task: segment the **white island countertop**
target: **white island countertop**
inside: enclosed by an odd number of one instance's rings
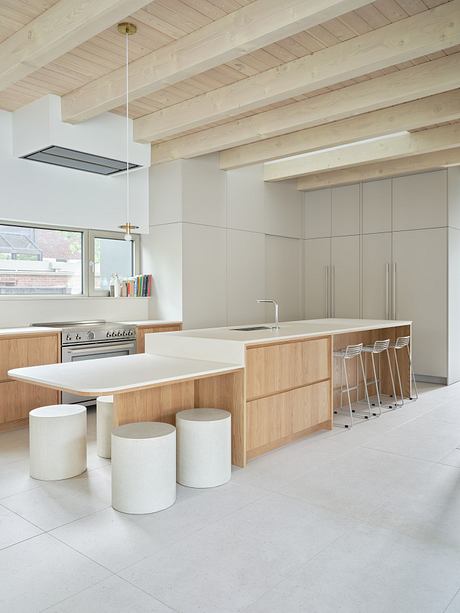
[[[270,323],[239,325],[227,327],[176,331],[156,335],[146,334],[146,352],[170,356],[179,356],[193,358],[244,364],[246,347],[252,345],[265,344],[296,339],[324,336],[411,325],[412,321],[357,319],[346,319],[331,318],[322,319],[281,322],[279,330],[273,330]],[[266,329],[242,331],[236,328],[249,328],[263,325]]]
[[[11,378],[29,383],[66,391],[80,395],[90,396],[109,395],[114,393],[157,386],[167,383],[176,382],[232,372],[242,367],[237,364],[228,364],[217,362],[142,354],[113,357],[99,359],[12,369],[7,373]]]

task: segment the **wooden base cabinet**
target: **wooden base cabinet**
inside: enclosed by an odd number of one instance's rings
[[[60,392],[45,388],[10,380],[7,375],[8,369],[54,363],[60,362],[60,334],[55,332],[48,334],[39,333],[35,334],[4,336],[0,337],[0,431],[14,428],[27,424],[29,412],[35,408],[51,404],[58,404],[60,400]]]
[[[137,326],[136,340],[136,347],[137,353],[145,353],[145,334],[164,332],[179,331],[182,329],[182,324],[177,324],[150,326],[146,325],[145,327],[141,325]]]
[[[247,458],[249,459],[319,429],[332,428],[332,401],[331,336],[304,340],[289,341],[248,347],[246,351],[246,404]]]

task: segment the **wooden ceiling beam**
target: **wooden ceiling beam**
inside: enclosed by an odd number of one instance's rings
[[[59,57],[125,18],[129,14],[146,6],[151,0],[61,0],[0,44],[0,89],[3,90]]]
[[[460,89],[457,89],[399,105],[370,112],[354,117],[276,137],[224,151],[220,155],[220,168],[226,170],[252,164],[260,163],[307,152],[406,130],[410,131],[443,123],[460,120]]]
[[[370,0],[284,0],[258,0],[132,62],[130,66],[130,100],[144,96],[232,60],[260,48],[370,3]],[[125,95],[125,68],[120,68],[63,96],[62,101],[63,120],[73,123],[84,120],[123,104]]]
[[[160,163],[177,159],[188,158],[223,150],[272,137],[371,112],[379,108],[389,107],[460,87],[460,53],[452,55],[359,83],[278,108],[264,112],[160,143],[152,144],[152,163]]]
[[[460,147],[453,149],[385,162],[379,162],[360,166],[356,168],[350,168],[299,178],[297,182],[297,188],[302,191],[307,191],[371,180],[381,179],[394,176],[398,176],[437,169],[452,165],[460,165]]]
[[[460,123],[408,133],[380,138],[298,156],[264,164],[264,181],[277,181],[352,167],[374,162],[382,162],[455,148],[460,146]]]
[[[301,58],[292,61],[229,85],[225,86],[139,118],[134,121],[134,138],[142,143],[169,138],[182,132],[255,109],[347,80],[402,62],[420,57],[460,43],[460,0],[452,0],[447,3]]]

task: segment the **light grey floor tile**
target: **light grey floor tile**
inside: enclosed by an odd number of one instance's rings
[[[171,613],[173,610],[117,576],[111,576],[103,581],[45,610],[48,613],[154,613]]]
[[[43,532],[38,528],[11,511],[0,505],[0,549],[4,548],[37,535]]]
[[[85,473],[79,477],[60,481],[46,482],[41,482],[39,487],[2,499],[2,504],[40,528],[47,531],[104,508],[108,507],[111,503],[111,492],[110,479],[103,472],[103,468]]]
[[[310,471],[298,479],[288,484],[280,491],[284,494],[304,500],[312,504],[358,519],[365,519],[382,506],[391,495],[399,477],[403,474],[407,463],[406,459],[395,455],[386,454],[376,450],[361,447],[337,459],[337,461]]]
[[[460,613],[460,589],[451,601],[448,606],[445,610],[445,613]]]
[[[290,578],[280,583],[264,595],[254,604],[244,609],[248,613],[328,613],[400,613],[442,613],[458,589],[460,553],[431,545],[421,544],[412,539],[380,529],[359,527],[327,548]]]
[[[439,419],[432,413],[421,416],[417,419],[392,430],[380,436],[365,444],[367,447],[405,456],[422,459],[434,462],[439,461],[460,444],[460,429],[453,427],[452,423]]]
[[[460,447],[457,447],[440,460],[440,463],[443,464],[452,466],[460,468]]]
[[[144,515],[127,515],[109,508],[54,530],[53,535],[113,571],[118,571],[176,542],[265,495],[264,491],[230,482],[221,487],[201,490],[178,487],[178,495],[176,504],[162,512]]]
[[[10,613],[30,613],[39,611],[100,581],[109,575],[108,571],[46,534],[43,534],[0,551],[0,610]]]
[[[0,500],[6,497],[22,492],[27,491],[40,486],[40,482],[30,477],[29,472],[28,451],[27,454],[27,458],[23,458],[10,463],[4,464],[0,461]],[[0,457],[2,456],[2,452],[0,450]]]

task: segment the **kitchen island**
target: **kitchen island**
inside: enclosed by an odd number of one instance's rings
[[[232,443],[233,463],[244,467],[249,459],[318,430],[332,428],[333,408],[340,404],[340,364],[333,364],[333,349],[361,342],[369,344],[377,340],[411,335],[411,321],[323,319],[281,323],[279,330],[274,330],[267,324],[246,327],[251,329],[241,330],[244,326],[170,332],[146,335],[146,354],[103,359],[89,364],[85,362],[15,369],[8,372],[11,378],[55,389],[64,389],[76,394],[114,395],[115,423],[120,424],[136,421],[160,420],[174,423],[175,413],[186,408],[201,407],[225,408],[232,413]],[[364,398],[364,385],[356,369],[352,370],[350,383],[357,386],[352,400]],[[410,370],[408,361],[400,361],[405,396],[410,394]],[[387,365],[382,362],[381,380],[383,393],[390,393]]]

